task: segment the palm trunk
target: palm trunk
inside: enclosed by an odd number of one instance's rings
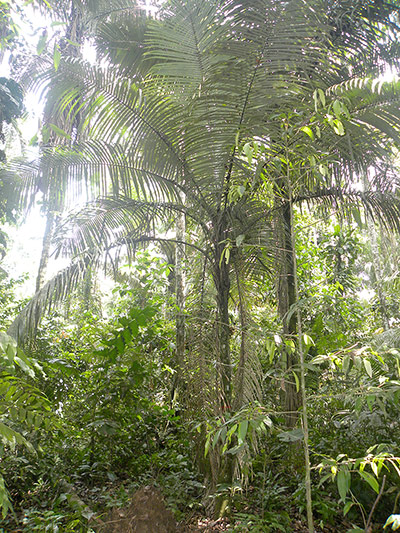
[[[230,267],[224,255],[224,248],[225,236],[222,231],[218,236],[216,250],[216,255],[214,273],[214,279],[217,295],[216,295],[218,314],[217,335],[218,358],[217,362],[219,369],[220,397],[220,405],[222,413],[230,411],[232,407],[232,377],[230,343],[231,337],[231,330],[229,322],[230,273]],[[220,456],[220,463],[218,479],[218,485],[231,486],[233,480],[234,466],[233,456],[230,454]],[[215,516],[220,517],[226,515],[230,510],[230,493],[225,490],[215,501]]]
[[[221,403],[222,411],[231,410],[232,390],[232,377],[231,364],[230,345],[231,331],[229,323],[229,307],[230,285],[229,266],[223,259],[216,268],[215,281],[217,292],[218,323],[217,328],[217,339],[219,354],[219,375],[221,387],[220,399]]]
[[[234,406],[235,410],[239,410],[243,406],[244,400],[245,376],[248,355],[247,350],[247,325],[244,298],[242,292],[241,281],[239,275],[238,269],[236,264],[236,279],[238,291],[239,301],[240,336],[241,337],[240,348],[240,354],[239,363],[237,371],[237,380],[235,388],[236,392]]]

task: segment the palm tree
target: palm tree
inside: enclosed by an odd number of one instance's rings
[[[67,219],[58,235],[59,251],[73,256],[73,266],[41,290],[42,295],[65,294],[67,278],[77,279],[86,265],[99,263],[104,252],[116,265],[120,253],[131,255],[139,244],[168,239],[156,232],[157,222],[184,214],[196,237],[185,239],[185,244],[202,255],[213,281],[217,313],[216,358],[218,411],[223,416],[243,394],[234,388],[229,309],[233,286],[241,287],[240,264],[270,266],[273,249],[278,249],[280,311],[288,337],[297,331],[290,312],[295,305],[291,204],[303,202],[331,205],[343,204],[347,210],[363,204],[388,224],[396,224],[399,207],[392,188],[376,179],[369,191],[358,192],[351,187],[368,145],[366,165],[385,155],[383,143],[397,138],[397,86],[377,95],[370,82],[355,80],[349,67],[344,65],[343,57],[352,57],[359,62],[373,50],[365,45],[371,35],[379,45],[373,9],[365,11],[365,2],[356,4],[360,14],[367,22],[355,36],[347,32],[352,19],[347,10],[322,12],[320,2],[277,2],[272,0],[211,2],[189,0],[170,2],[160,20],[150,23],[144,44],[131,48],[121,40],[108,54],[109,66],[103,69],[75,62],[64,65],[58,108],[71,119],[80,114],[79,129],[89,131],[88,140],[71,148],[55,147],[45,157],[46,164],[73,177],[87,172],[97,183],[102,196],[79,214]],[[105,23],[100,30],[103,41],[117,30],[113,21]],[[27,311],[33,319],[44,303],[40,293]],[[219,481],[229,480],[233,474],[229,463]],[[244,294],[241,290],[242,330],[245,335]],[[68,92],[67,70],[75,87]],[[297,411],[297,402],[290,403],[288,411]],[[240,367],[243,372],[246,356],[243,352]],[[288,371],[296,363],[288,359]]]

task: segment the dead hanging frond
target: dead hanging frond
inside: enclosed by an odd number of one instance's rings
[[[212,449],[206,459],[204,453],[207,436],[209,429],[208,421],[221,413],[215,412],[221,404],[219,377],[215,367],[215,362],[218,358],[217,348],[218,344],[217,327],[214,313],[208,314],[203,311],[199,321],[199,315],[194,314],[192,320],[188,320],[186,324],[187,335],[186,340],[186,388],[185,392],[186,416],[197,421],[198,429],[193,435],[196,445],[196,460],[200,471],[209,482],[210,491],[215,490],[217,484],[221,458],[218,452]]]
[[[250,316],[248,308],[248,298],[245,280],[243,274],[244,266],[244,262],[237,257],[234,264],[234,271],[235,271],[239,321],[239,334],[240,342],[239,355],[234,388],[235,393],[234,406],[235,411],[250,403],[261,400],[262,390],[261,392],[262,375],[260,361],[258,355],[251,342],[251,329]]]

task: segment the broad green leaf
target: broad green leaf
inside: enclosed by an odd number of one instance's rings
[[[323,485],[323,483],[329,479],[330,480],[332,480],[332,474],[330,473],[326,474],[320,479],[318,486],[319,487]]]
[[[238,440],[241,445],[245,440],[247,434],[248,428],[248,420],[244,420],[240,422],[238,428]]]
[[[319,167],[319,171],[322,175],[326,177],[327,175],[328,177],[328,169],[326,165],[322,164],[320,164]]]
[[[247,158],[249,165],[252,163],[253,157],[253,151],[251,146],[250,143],[246,143],[243,148],[243,152]]]
[[[345,134],[345,130],[342,121],[338,120],[340,119],[335,119],[333,122],[333,128],[336,134],[340,136],[344,136]]]
[[[13,363],[16,354],[16,350],[10,343],[6,348],[6,350],[5,351],[8,358],[9,362]]]
[[[340,101],[339,100],[335,100],[332,105],[333,110],[336,116],[339,118],[341,114],[342,110],[342,106]]]
[[[346,516],[346,515],[354,504],[355,503],[351,501],[347,501],[343,509],[343,515]]]
[[[378,482],[374,476],[368,472],[363,471],[359,471],[360,476],[364,479],[377,494],[379,493],[379,486]]]
[[[221,429],[219,429],[215,434],[213,438],[212,445],[212,446],[214,449],[221,435]]]
[[[342,369],[345,374],[347,374],[348,371],[350,366],[351,360],[350,356],[347,353],[343,358],[342,365]]]
[[[342,501],[345,501],[346,496],[350,488],[351,482],[351,475],[347,467],[343,466],[344,467],[341,467],[337,475],[337,483],[339,494],[341,498]]]
[[[312,130],[309,126],[304,126],[299,129],[302,131],[307,135],[313,140],[314,138],[314,134]]]
[[[320,100],[322,104],[322,106],[325,106],[326,104],[326,100],[325,93],[322,89],[318,89],[318,95]]]
[[[365,369],[369,377],[372,377],[373,373],[371,364],[369,360],[364,358],[363,361]]]
[[[136,320],[133,320],[130,324],[130,329],[133,337],[137,337],[139,332],[139,328],[138,324]]]
[[[227,432],[226,436],[226,440],[229,441],[231,440],[232,436],[236,431],[238,427],[237,423],[236,425],[235,423]]]
[[[303,341],[306,347],[307,346],[311,346],[315,345],[314,341],[313,340],[309,335],[305,334],[303,334]]]
[[[28,366],[25,361],[20,358],[21,357],[16,356],[14,360],[17,365],[27,374],[31,377],[33,378],[35,375],[33,369]]]
[[[243,444],[240,444],[234,447],[229,449],[226,453],[233,455],[235,455],[240,452],[243,448]]]

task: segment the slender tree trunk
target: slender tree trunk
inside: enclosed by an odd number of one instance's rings
[[[42,287],[44,283],[49,259],[51,242],[53,235],[54,228],[55,224],[55,216],[54,211],[48,210],[44,235],[42,243],[42,247],[41,256],[39,267],[36,280],[36,292],[38,292]]]
[[[83,283],[83,310],[84,312],[88,312],[90,310],[92,302],[93,281],[93,270],[89,267],[85,275]]]
[[[294,230],[293,223],[290,212],[290,203],[288,202],[283,207],[283,211],[284,233],[285,237],[284,243],[284,263],[285,281],[286,287],[284,292],[286,301],[282,303],[282,316],[284,319],[284,333],[285,339],[295,341],[297,333],[296,313],[293,311],[293,307],[296,303],[295,278],[295,267],[293,258],[295,253],[291,236]],[[298,363],[298,359],[296,351],[289,345],[286,349],[286,364],[287,378],[285,384],[285,403],[286,419],[288,427],[294,427],[298,420],[298,412],[301,402],[301,398],[299,393],[296,388],[295,379],[293,375],[293,369]]]
[[[185,251],[185,245],[180,243],[185,241],[186,224],[185,223],[185,215],[181,212],[176,219],[176,240],[177,240],[175,256],[175,277],[176,305],[177,309],[176,318],[176,362],[177,378],[178,388],[183,382],[183,376],[185,360],[185,317],[184,313],[185,309],[185,284],[183,266]]]
[[[305,473],[306,503],[308,529],[310,533],[314,533],[314,525],[312,505],[311,478],[311,470],[309,448],[308,411],[306,386],[305,379],[305,366],[303,345],[301,312],[298,305],[296,309],[296,313],[297,331],[297,339],[300,367],[300,383],[302,415],[303,438]],[[287,184],[289,195],[289,209],[290,231],[290,236],[292,255],[292,264],[294,296],[294,302],[299,303],[299,293],[297,269],[296,238],[294,225],[293,204],[293,199],[290,181],[289,168],[288,166],[287,175]]]
[[[293,231],[288,190],[286,184],[282,181],[276,185],[275,194],[278,202],[276,212],[275,224],[276,258],[276,266],[278,273],[276,286],[279,315],[283,325],[283,334],[285,342],[295,341],[297,333],[296,314],[292,311],[296,301],[293,256],[293,245],[291,237]],[[296,388],[295,379],[293,375],[293,367],[298,364],[298,359],[295,351],[291,346],[285,345],[284,350],[285,379],[283,386],[283,404],[287,427],[294,427],[298,420],[298,412],[301,402],[301,397]]]
[[[53,235],[55,224],[55,218],[54,209],[60,209],[62,204],[62,193],[59,197],[59,191],[54,189],[60,188],[60,184],[56,184],[52,183],[52,177],[47,175],[47,203],[47,211],[46,215],[47,219],[45,231],[43,239],[41,258],[36,281],[36,291],[40,290],[44,283],[49,258],[50,246]],[[81,46],[83,42],[84,36],[83,28],[81,23],[82,15],[72,1],[70,5],[70,10],[69,24],[66,29],[65,38],[60,44],[61,51],[68,51],[69,55],[75,57],[79,57],[81,53]],[[47,127],[48,123],[57,122],[52,118],[53,110],[52,105],[47,105],[44,111],[44,123]],[[72,130],[77,127],[76,123],[80,119],[75,117],[74,124],[68,124],[72,135]],[[43,173],[48,173],[48,169],[43,169]],[[65,127],[63,129],[67,130],[69,128]],[[64,139],[63,144],[67,141]]]

